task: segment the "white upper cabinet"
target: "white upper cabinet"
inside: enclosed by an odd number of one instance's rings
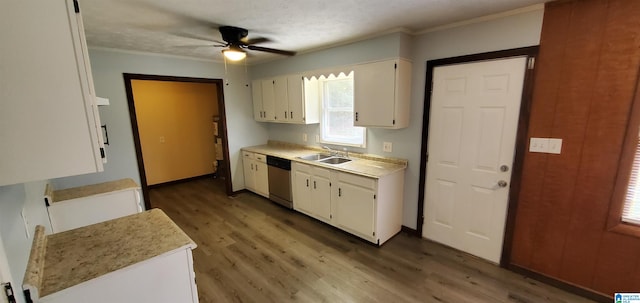
[[[299,74],[291,74],[293,75],[280,76],[268,79],[254,80],[253,85],[254,118],[256,121],[301,124],[308,124],[319,123],[319,100],[316,95],[307,97],[305,94],[305,89],[303,77]]]
[[[288,122],[288,115],[289,111],[288,106],[288,97],[287,76],[281,76],[273,79],[272,80],[274,91],[275,101],[275,118],[276,122]]]
[[[36,1],[3,1],[0,13],[0,107],[0,185],[6,185],[103,171],[102,157],[104,151],[100,144],[100,125],[83,27],[77,4],[70,0],[40,0]]]
[[[411,63],[403,59],[394,59],[357,65],[354,68],[354,126],[386,128],[394,129],[405,128],[409,126],[410,106],[411,74]]]

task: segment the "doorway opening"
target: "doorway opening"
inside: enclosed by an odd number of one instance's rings
[[[215,79],[133,74],[124,73],[124,78],[140,179],[146,208],[151,209],[149,190],[150,186],[161,185],[199,178],[215,177],[224,180],[227,195],[232,194],[226,120],[222,79]]]
[[[510,130],[515,133],[514,143],[511,150],[514,152],[512,165],[505,166],[504,163],[495,163],[498,171],[508,170],[510,174],[509,180],[496,180],[496,188],[507,187],[506,199],[503,236],[500,242],[501,250],[496,258],[503,267],[508,264],[511,248],[516,210],[524,157],[527,145],[527,136],[530,106],[534,76],[534,65],[538,52],[539,46],[528,47],[464,56],[427,61],[424,111],[422,135],[422,140],[417,222],[417,234],[422,237],[425,226],[425,205],[427,201],[427,189],[432,195],[435,189],[431,188],[426,189],[428,176],[427,167],[429,161],[439,161],[429,155],[429,137],[436,138],[437,134],[444,135],[438,130],[430,129],[431,117],[433,113],[433,98],[435,70],[454,66],[475,65],[472,63],[487,62],[519,57],[527,58],[522,77],[522,84],[519,109],[515,113],[517,119]],[[451,81],[447,85],[447,90],[453,91],[457,89],[461,91],[467,88],[464,77],[450,76]],[[455,183],[440,179],[443,190],[441,197],[448,197],[452,198],[456,196]],[[461,119],[459,125],[465,119],[463,114],[456,115],[456,109],[461,109],[458,113],[462,112],[462,108],[448,107],[451,117],[444,120],[453,127],[456,117]],[[485,86],[498,85],[500,77],[485,77],[482,81]],[[454,207],[438,207],[441,214],[451,214],[455,212]],[[497,127],[493,118],[498,111],[485,115],[489,124]],[[485,133],[481,135],[465,136],[474,140],[481,140],[477,137],[488,138]],[[483,185],[475,188],[490,194],[491,189],[485,189]],[[449,193],[444,190],[447,185],[451,185]],[[476,176],[467,176],[467,179],[474,179]],[[449,163],[444,164],[452,167],[456,166]],[[452,149],[456,146],[448,143]],[[433,208],[426,211],[434,212]]]

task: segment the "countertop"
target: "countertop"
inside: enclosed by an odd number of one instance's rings
[[[47,196],[49,202],[51,203],[97,195],[134,188],[141,188],[133,179],[127,178],[118,180],[95,184],[71,188],[59,190],[53,190],[50,185],[47,187],[45,195]]]
[[[315,161],[305,160],[298,158],[299,157],[317,153],[327,153],[327,151],[322,149],[276,141],[270,141],[265,145],[252,146],[242,148],[243,151],[253,152],[283,158],[302,163],[314,165],[336,170],[344,172],[356,174],[374,178],[378,178],[406,169],[408,160],[392,158],[387,158],[371,155],[355,153],[349,153],[349,157],[352,161],[340,164],[327,164]]]
[[[23,284],[23,289],[29,289],[32,299],[43,297],[73,286],[151,258],[183,249],[193,249],[198,246],[161,210],[154,209],[144,212],[51,235],[44,235],[44,227],[37,226]]]

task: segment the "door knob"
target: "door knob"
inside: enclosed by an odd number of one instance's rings
[[[505,165],[501,165],[503,166],[500,166],[500,171],[503,172],[507,172],[509,170],[509,166]]]
[[[501,181],[498,181],[497,185],[502,188],[506,187],[508,183],[504,180],[499,180]]]

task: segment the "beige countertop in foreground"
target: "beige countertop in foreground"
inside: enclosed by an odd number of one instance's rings
[[[140,186],[133,180],[129,178],[95,184],[59,190],[47,190],[46,195],[50,195],[50,203],[53,203],[68,200],[80,198],[123,190],[134,188],[140,188]]]
[[[341,171],[365,176],[374,178],[378,178],[406,169],[408,160],[392,158],[387,158],[371,155],[367,155],[355,153],[349,153],[349,158],[353,161],[335,165],[300,159],[297,157],[318,153],[327,153],[327,151],[317,148],[275,141],[270,141],[265,145],[245,147],[241,150],[279,157],[307,164],[315,165]]]
[[[33,299],[48,295],[148,259],[185,248],[195,249],[196,245],[164,212],[158,209],[153,209],[148,211],[80,228],[45,236],[42,226],[36,228],[31,254],[23,283],[23,288],[30,288]]]

